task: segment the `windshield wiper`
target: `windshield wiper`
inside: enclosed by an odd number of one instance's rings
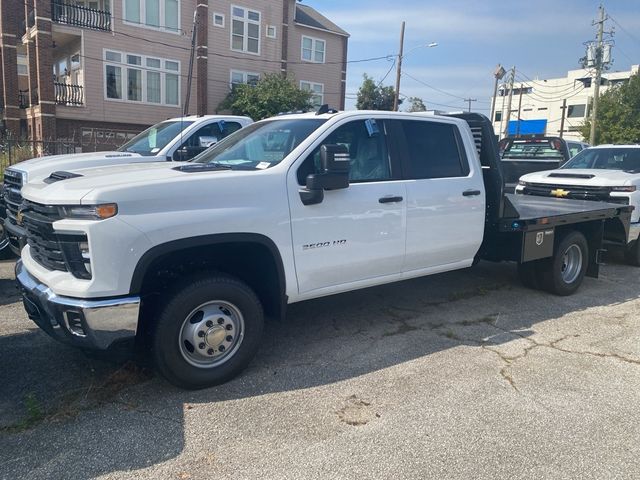
[[[230,170],[233,168],[231,166],[214,163],[207,164],[193,163],[189,163],[172,168],[175,170],[188,173],[204,172],[208,171],[225,170]]]

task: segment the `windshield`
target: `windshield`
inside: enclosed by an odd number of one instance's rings
[[[621,170],[626,172],[635,173],[640,172],[640,147],[636,148],[600,148],[586,149],[580,152],[562,167],[562,169],[598,169]]]
[[[231,167],[264,169],[273,166],[281,161],[306,138],[327,120],[321,119],[283,119],[256,123],[241,129],[193,159],[191,162],[205,164],[218,164]]]
[[[142,132],[120,147],[117,151],[137,153],[146,156],[153,156],[157,154],[172,140],[177,136],[185,129],[193,123],[192,121],[167,121],[155,125]]]
[[[529,140],[515,140],[505,146],[502,158],[509,158],[513,159],[520,158],[556,158],[560,160],[564,158],[561,148],[562,146],[561,141],[557,139],[533,139]]]

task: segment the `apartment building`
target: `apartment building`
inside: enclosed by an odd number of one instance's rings
[[[290,0],[0,0],[1,75],[0,82],[2,122],[0,127],[5,134],[37,140],[61,139],[92,145],[121,143],[149,125],[164,119],[181,115],[188,100],[188,113],[201,115],[215,112],[234,84],[253,82],[265,73],[279,73],[293,77],[300,87],[312,91],[315,105],[326,103],[344,109],[348,33],[313,8]],[[187,94],[193,25],[197,27],[191,92]]]
[[[496,100],[496,111],[493,121],[495,134],[502,138],[506,129],[509,136],[522,135],[537,136],[561,136],[568,139],[581,140],[580,128],[589,117],[594,95],[594,74],[592,70],[581,69],[568,71],[567,77],[516,82],[513,87],[511,111],[507,112],[509,88],[505,85],[500,88]],[[600,94],[619,83],[628,81],[631,75],[638,74],[640,65],[633,65],[629,71],[603,73],[601,81]]]

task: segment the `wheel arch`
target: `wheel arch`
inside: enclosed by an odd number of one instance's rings
[[[142,255],[134,270],[129,290],[130,294],[145,296],[153,291],[155,278],[164,269],[181,269],[187,274],[205,270],[216,270],[233,275],[246,283],[256,292],[268,314],[278,318],[284,316],[287,302],[286,289],[286,279],[282,257],[275,243],[269,238],[263,235],[254,233],[227,233],[223,234],[206,235],[175,240],[154,246]]]

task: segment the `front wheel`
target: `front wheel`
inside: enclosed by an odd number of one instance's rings
[[[258,349],[263,329],[264,317],[261,303],[253,291],[244,283],[232,277],[220,273],[196,277],[185,283],[170,296],[160,312],[153,336],[153,355],[157,369],[168,381],[177,386],[190,389],[204,388],[226,382],[241,372],[249,363]]]
[[[575,293],[582,283],[588,266],[588,244],[586,239],[582,233],[575,231],[566,235],[556,246],[554,255],[552,258],[541,261],[538,280],[540,287],[556,295],[565,296]]]

